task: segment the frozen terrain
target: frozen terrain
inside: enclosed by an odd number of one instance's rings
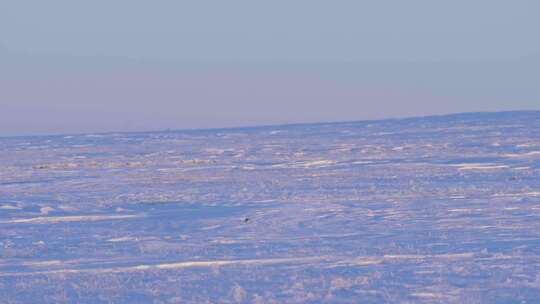
[[[396,120],[172,132],[0,138],[0,303],[515,303],[540,303],[540,112],[481,113]]]

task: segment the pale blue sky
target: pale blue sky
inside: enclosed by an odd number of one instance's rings
[[[353,120],[473,111],[540,109],[540,76],[539,1],[456,0],[362,1],[279,0],[269,1],[136,1],[132,0],[56,1],[0,1],[0,135],[94,132],[219,127],[302,122]]]

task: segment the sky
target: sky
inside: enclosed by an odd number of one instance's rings
[[[0,0],[0,136],[227,127],[293,123],[361,120],[478,111],[540,110],[540,42],[538,38],[540,1],[463,0],[354,1],[290,0],[166,1],[110,0],[76,1],[72,0],[26,1]]]

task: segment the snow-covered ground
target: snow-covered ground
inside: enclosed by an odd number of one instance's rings
[[[540,303],[540,112],[479,113],[410,119],[212,130],[142,133],[0,138],[0,303],[425,303]]]

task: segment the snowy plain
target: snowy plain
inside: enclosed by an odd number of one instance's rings
[[[0,303],[540,303],[540,112],[523,112],[474,113],[389,120],[205,130],[0,138]]]

